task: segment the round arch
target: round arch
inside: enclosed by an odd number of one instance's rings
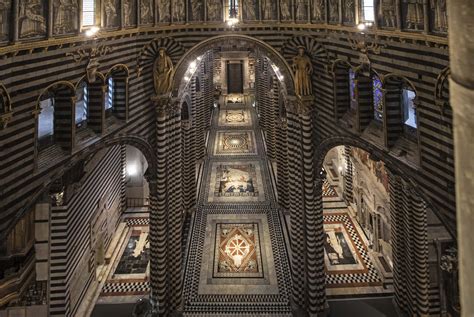
[[[8,225],[6,229],[1,234],[0,238],[5,238],[20,218],[24,215],[27,210],[31,209],[41,196],[44,195],[49,186],[61,177],[79,162],[95,154],[102,149],[117,145],[129,145],[134,147],[141,151],[148,163],[148,169],[147,174],[149,177],[151,182],[155,181],[157,177],[157,171],[156,160],[153,147],[144,139],[140,136],[136,135],[120,135],[109,138],[106,138],[76,153],[65,162],[62,166],[55,168],[53,173],[50,174],[48,178],[36,192],[31,195],[22,208],[15,216]]]
[[[390,166],[390,169],[399,175],[412,186],[416,194],[424,200],[428,206],[436,215],[439,219],[443,219],[439,210],[430,198],[421,190],[417,180],[413,177],[409,175],[414,175],[414,170],[409,167],[402,164],[398,160],[387,155],[386,152],[380,149],[364,140],[348,136],[335,136],[326,139],[322,142],[319,145],[315,150],[314,166],[316,171],[320,171],[323,166],[324,158],[331,149],[337,146],[348,146],[357,147],[371,154],[376,160],[380,160],[385,163],[386,166]],[[446,227],[452,235],[451,228]]]
[[[197,44],[184,54],[175,66],[175,70],[173,78],[172,88],[173,96],[178,96],[181,81],[188,67],[187,66],[186,61],[193,61],[208,51],[219,47],[223,44],[229,45],[234,43],[239,47],[258,48],[265,52],[268,58],[272,60],[280,69],[287,80],[285,80],[287,91],[289,95],[294,95],[294,77],[291,68],[283,56],[274,48],[263,41],[250,36],[244,35],[230,34],[232,35],[220,35],[205,40]]]
[[[35,106],[35,110],[39,110],[39,108],[40,102],[42,97],[49,92],[64,90],[65,92],[69,92],[70,96],[73,97],[76,95],[76,87],[74,84],[69,81],[59,81],[54,83],[53,83],[46,87],[39,95],[36,102]]]

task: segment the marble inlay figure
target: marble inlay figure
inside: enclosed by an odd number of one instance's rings
[[[193,21],[201,21],[202,19],[203,0],[191,0],[192,16]]]
[[[313,18],[318,21],[323,21],[324,15],[323,17],[324,7],[324,1],[322,0],[314,0],[313,5]]]
[[[383,20],[383,22],[386,27],[395,27],[396,25],[395,5],[394,0],[381,0],[381,13]]]
[[[346,21],[349,22],[354,22],[355,18],[355,5],[354,0],[346,0],[345,3],[345,9],[344,13]]]
[[[167,54],[165,48],[159,48],[159,54],[154,63],[153,68],[153,72],[154,84],[156,95],[162,95],[170,92],[171,88],[173,72],[174,68],[171,59]]]
[[[169,4],[170,6],[169,0],[159,0],[158,8],[159,10],[159,22],[168,22],[170,19],[170,9]]]
[[[339,20],[338,1],[339,0],[329,0],[329,7],[330,12],[329,13],[330,21],[334,22],[338,22]]]
[[[256,20],[256,11],[255,9],[256,5],[255,0],[243,0],[243,7],[245,15],[245,20]]]
[[[132,12],[132,5],[133,5],[130,0],[124,0],[123,4],[124,16],[124,26],[130,26],[131,24],[131,20],[130,20]]]
[[[296,0],[296,16],[297,20],[303,21],[307,20],[306,5],[307,5],[306,0]]]
[[[152,4],[151,0],[141,0],[140,5],[140,13],[141,23],[143,23],[144,24],[153,22],[152,7],[151,3]]]
[[[217,21],[221,19],[222,4],[220,0],[208,0],[207,3],[208,16],[208,20],[213,21]]]
[[[446,32],[448,27],[447,18],[447,11],[446,0],[431,0],[431,7],[433,8],[434,12],[434,25],[435,29]]]
[[[421,1],[417,0],[406,0],[407,6],[406,20],[406,24],[407,28],[412,29],[418,30],[421,24],[422,26],[423,22],[423,5]]]
[[[54,20],[54,32],[57,34],[64,34],[69,33],[77,29],[77,18],[78,6],[75,0],[57,0],[53,2],[54,15],[55,19]]]
[[[291,20],[292,17],[290,9],[290,5],[289,0],[281,0],[280,3],[281,19],[284,20]]]
[[[266,20],[272,20],[273,18],[273,4],[272,0],[262,0],[262,9],[263,19]]]

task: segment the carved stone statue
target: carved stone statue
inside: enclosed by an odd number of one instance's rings
[[[251,21],[256,20],[256,12],[255,7],[256,9],[256,4],[255,0],[243,0],[243,11],[245,19],[245,20],[249,20]]]
[[[324,10],[324,0],[313,0],[313,19],[317,21],[323,21],[324,19],[324,14],[323,16]]]
[[[395,0],[381,0],[381,14],[383,21],[384,26],[389,27],[396,27]]]
[[[431,7],[434,11],[434,28],[440,31],[446,32],[448,28],[447,17],[447,11],[446,0],[431,0]]]
[[[218,21],[222,19],[222,4],[220,0],[208,0],[207,2],[208,20],[213,21]]]
[[[312,94],[312,86],[311,77],[313,70],[311,59],[306,55],[304,47],[300,46],[298,49],[298,54],[293,58],[293,62],[292,66],[294,73],[295,87],[295,91],[296,95],[301,96],[308,96]]]
[[[333,22],[338,22],[339,20],[339,13],[338,4],[338,0],[329,0],[329,20]]]
[[[406,23],[406,27],[409,29],[413,29],[418,30],[423,24],[423,5],[422,1],[418,0],[404,0],[407,4]]]
[[[296,19],[300,21],[304,21],[308,19],[307,14],[306,8],[307,4],[305,0],[296,0],[295,4],[296,6]]]
[[[192,16],[192,20],[195,21],[201,21],[203,20],[203,16],[202,12],[203,8],[203,0],[191,0]]]
[[[19,16],[20,30],[20,37],[28,37],[33,36],[42,35],[46,32],[46,28],[45,19],[42,14],[44,10],[42,4],[40,0],[21,0],[20,3],[20,12]]]
[[[355,5],[354,0],[345,0],[344,17],[346,22],[354,22],[355,20]]]
[[[141,19],[140,23],[145,24],[151,23],[153,22],[152,5],[152,1],[150,0],[141,0],[140,3],[140,19]]]
[[[290,4],[289,0],[281,0],[280,3],[281,19],[284,20],[290,20],[292,19],[292,15],[290,9]]]
[[[159,48],[159,54],[154,63],[153,68],[153,74],[155,91],[156,95],[162,95],[170,92],[171,90],[172,79],[174,68],[171,58],[167,54],[165,48]]]
[[[54,18],[54,34],[63,34],[70,33],[77,30],[77,18],[78,6],[75,0],[56,0],[53,2]]]
[[[266,20],[273,20],[274,18],[273,1],[271,0],[262,0],[262,11],[263,19]]]
[[[130,19],[132,14],[132,8],[133,4],[131,0],[125,0],[123,1],[123,5],[124,15],[123,13],[124,19],[124,23],[123,21],[124,26],[129,26],[132,24]]]
[[[159,22],[169,22],[170,20],[170,4],[169,0],[158,0],[159,4],[158,5]]]
[[[173,11],[173,21],[178,22],[184,21],[185,19],[185,5],[184,0],[175,0],[173,3],[172,9]]]
[[[105,26],[107,27],[111,27],[116,26],[115,23],[116,18],[117,16],[116,7],[112,0],[107,0],[104,2],[105,22]]]
[[[11,5],[11,0],[0,0],[0,39],[1,39],[7,36],[9,31],[9,25],[10,21],[9,21]]]

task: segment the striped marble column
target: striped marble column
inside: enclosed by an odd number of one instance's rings
[[[151,100],[156,109],[156,137],[157,141],[156,148],[157,170],[156,179],[149,179],[150,195],[150,231],[149,235],[150,239],[150,276],[151,298],[154,303],[159,306],[159,315],[166,316],[169,311],[168,292],[168,250],[167,246],[168,242],[168,232],[167,185],[166,178],[167,172],[168,130],[169,118],[168,114],[169,102],[168,98],[155,98]]]
[[[277,185],[278,200],[279,206],[285,210],[289,210],[289,189],[288,180],[289,176],[288,169],[288,155],[287,132],[288,127],[286,118],[279,118],[278,123],[278,128],[276,132],[276,149],[277,171]]]
[[[391,224],[392,230],[391,235],[393,258],[393,270],[395,295],[395,299],[401,310],[409,315],[418,316],[429,316],[429,283],[428,250],[427,216],[426,205],[422,198],[417,195],[412,185],[407,182],[394,172],[389,171],[389,183],[390,205]]]
[[[352,203],[353,201],[353,167],[351,157],[351,147],[346,145],[345,144],[344,149],[345,166],[344,177],[344,191],[343,196],[346,202],[348,203]]]
[[[173,312],[182,310],[182,250],[182,225],[183,221],[182,194],[182,175],[181,122],[180,103],[174,103],[170,106],[168,115],[169,117],[168,123],[167,139],[168,143],[166,147],[168,151],[167,162],[167,168],[168,172],[166,176],[167,186],[168,208],[168,255],[169,285],[168,290],[169,294],[169,311]]]
[[[304,200],[304,208],[306,243],[306,307],[307,313],[311,316],[317,316],[320,312],[324,311],[326,302],[325,295],[324,249],[323,248],[324,241],[322,193],[322,178],[315,179],[313,133],[312,120],[313,98],[304,97],[298,101],[299,115],[301,124],[302,138]]]
[[[287,122],[288,128],[287,132],[289,177],[288,179],[290,222],[290,244],[291,253],[293,304],[295,309],[303,310],[305,306],[306,280],[305,264],[306,260],[306,241],[304,203],[305,186],[304,182],[303,165],[303,151],[300,118],[298,112],[299,110],[295,100],[289,100],[287,106]]]

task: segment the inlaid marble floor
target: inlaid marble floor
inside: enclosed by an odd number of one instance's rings
[[[184,290],[184,316],[192,316],[212,313],[216,316],[220,316],[224,313],[245,314],[263,313],[273,316],[291,316],[290,302],[290,273],[282,226],[278,212],[275,206],[264,146],[254,109],[244,105],[240,108],[233,106],[227,108],[223,107],[214,113],[209,142],[209,155],[205,165],[200,197],[193,227],[185,275]]]

